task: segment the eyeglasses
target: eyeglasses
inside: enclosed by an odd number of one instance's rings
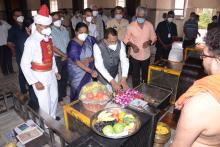
[[[209,58],[218,58],[214,56],[206,55],[202,52],[200,55],[200,59],[203,59],[208,57]]]

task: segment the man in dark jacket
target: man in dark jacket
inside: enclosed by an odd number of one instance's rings
[[[156,44],[156,48],[157,48],[155,60],[156,61],[162,58],[164,59],[168,59],[169,54],[171,49],[174,38],[177,37],[177,29],[176,25],[173,21],[174,17],[174,13],[173,11],[169,11],[167,15],[167,19],[159,23],[156,29],[156,33],[158,38],[158,40]]]

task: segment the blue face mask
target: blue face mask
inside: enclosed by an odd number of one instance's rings
[[[137,19],[136,19],[138,23],[142,24],[146,21],[145,20],[144,18],[137,17]]]

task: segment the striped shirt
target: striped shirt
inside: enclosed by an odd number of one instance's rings
[[[53,44],[56,48],[60,49],[62,52],[66,53],[67,47],[70,40],[69,33],[65,27],[61,26],[60,29],[56,28],[57,27],[52,26],[52,32],[51,32]]]
[[[197,24],[196,20],[195,20],[190,19],[186,21],[184,25],[185,39],[186,40],[192,40],[197,38],[198,30],[198,22]]]

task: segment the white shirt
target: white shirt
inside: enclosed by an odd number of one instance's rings
[[[82,22],[82,20],[79,16],[78,18],[74,15],[71,19],[72,27],[74,31],[75,29],[75,28],[77,24],[77,23]]]
[[[96,38],[98,36],[97,33],[96,25],[91,23],[89,23],[88,27],[89,31],[89,35],[95,37]]]
[[[31,69],[31,62],[42,63],[42,50],[40,44],[41,40],[43,40],[44,36],[42,35],[37,31],[34,32],[34,33],[29,36],[24,45],[24,51],[22,57],[20,66],[26,79],[30,86],[31,85],[36,83],[39,81],[45,85],[46,85],[50,84],[53,79],[54,81],[55,73],[57,73],[58,72],[54,56],[53,57],[52,69],[51,71],[41,72],[35,71]]]
[[[89,35],[95,37],[95,39],[98,35],[96,25],[92,23],[89,23],[85,21],[82,22],[86,24],[87,24],[89,31]]]
[[[101,17],[105,24],[105,26],[108,21],[108,17],[107,16],[103,14],[102,16],[101,14]]]
[[[10,25],[6,22],[2,20],[0,20],[0,21],[2,24],[0,26],[0,46],[6,45],[7,44],[8,32],[8,31],[11,27],[11,25]]]
[[[95,43],[93,48],[94,52],[94,58],[95,66],[98,71],[109,83],[112,79],[114,79],[107,70],[104,65],[103,59],[101,53],[99,46],[96,44]],[[120,55],[120,61],[122,69],[122,77],[127,77],[128,73],[129,65],[129,61],[126,54],[126,51],[124,43],[121,41],[120,40],[121,46],[120,53],[119,57]]]

